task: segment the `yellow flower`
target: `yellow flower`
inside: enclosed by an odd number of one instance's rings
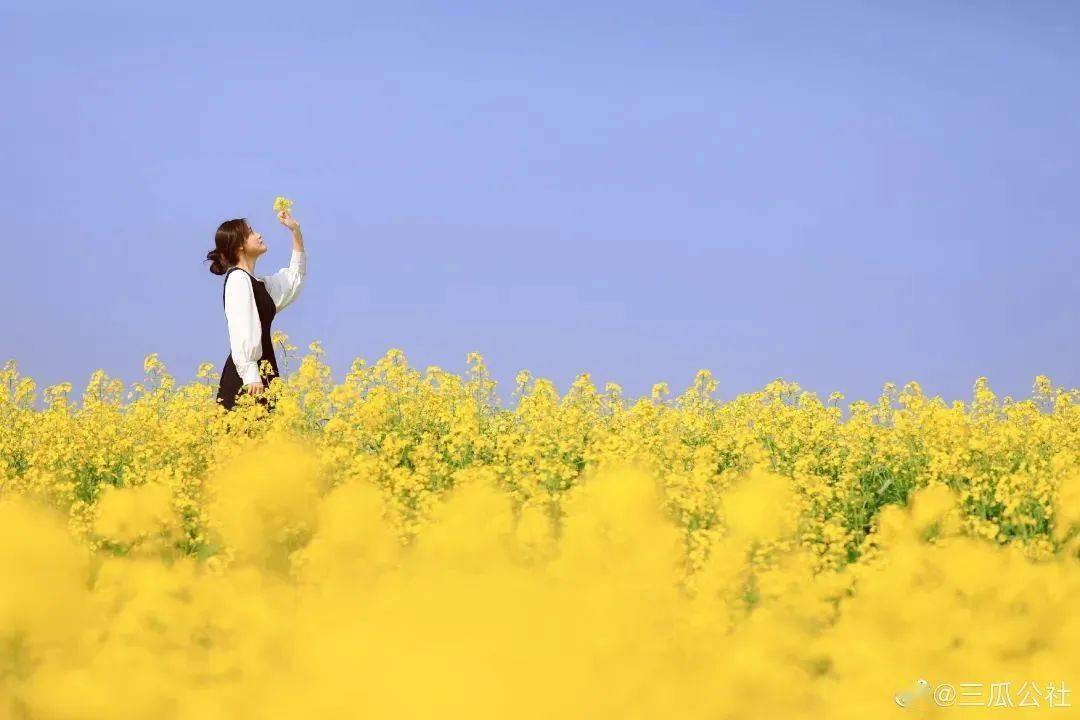
[[[213,366],[204,362],[190,384],[177,383],[155,353],[144,358],[145,379],[129,388],[101,371],[92,373],[80,401],[70,382],[39,389],[11,360],[0,369],[0,699],[24,717],[148,717],[166,705],[175,717],[576,717],[872,717],[923,676],[940,683],[1039,683],[1041,702],[1058,669],[1080,666],[1080,616],[1072,610],[1080,583],[1080,396],[1039,375],[1029,399],[999,398],[981,378],[969,403],[928,397],[917,383],[886,384],[877,403],[857,401],[842,413],[839,392],[825,399],[783,378],[724,402],[714,399],[716,380],[702,369],[674,399],[666,382],[632,400],[616,382],[597,386],[589,372],[578,373],[565,392],[524,370],[514,378],[510,407],[503,407],[481,353],[469,353],[461,375],[430,365],[415,369],[396,347],[372,363],[357,358],[336,384],[320,341],[314,341],[295,370],[273,381],[274,413],[251,401],[228,414],[214,406]],[[282,361],[305,352],[274,333]]]

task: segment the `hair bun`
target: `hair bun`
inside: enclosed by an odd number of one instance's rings
[[[216,248],[207,253],[206,259],[211,261],[210,272],[216,275],[222,275],[225,271],[225,265],[222,260],[222,253]]]

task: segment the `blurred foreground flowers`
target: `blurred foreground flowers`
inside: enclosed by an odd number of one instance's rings
[[[716,381],[704,370],[675,398],[665,384],[631,404],[614,383],[598,390],[585,374],[561,397],[550,382],[520,373],[512,409],[500,407],[482,357],[471,353],[464,378],[433,367],[419,372],[396,350],[371,365],[357,359],[343,384],[334,387],[317,342],[295,372],[272,383],[277,412],[247,402],[231,415],[214,408],[215,379],[208,364],[199,369],[204,381],[178,387],[153,354],[133,392],[98,371],[76,404],[69,383],[44,389],[45,410],[34,410],[35,384],[7,363],[0,388],[0,718],[330,718],[375,717],[786,718],[980,715],[1072,718],[1080,675],[1080,620],[1073,609],[1080,586],[1080,396],[1038,377],[1030,399],[998,398],[980,378],[971,403],[946,404],[912,385],[886,386],[877,404],[854,403],[846,419],[836,406],[783,381],[727,402],[714,400]],[[930,696],[899,699],[922,678],[935,689]],[[948,684],[959,691],[950,704],[941,689]]]

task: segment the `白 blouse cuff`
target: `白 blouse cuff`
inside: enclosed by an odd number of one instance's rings
[[[257,383],[261,383],[261,377],[260,377],[257,365],[253,365],[250,369],[246,370],[244,374],[241,376],[245,384],[245,385]]]

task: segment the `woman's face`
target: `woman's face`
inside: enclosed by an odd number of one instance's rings
[[[252,229],[246,238],[244,244],[241,249],[242,253],[253,259],[258,257],[265,253],[268,249],[263,241],[261,234]]]

